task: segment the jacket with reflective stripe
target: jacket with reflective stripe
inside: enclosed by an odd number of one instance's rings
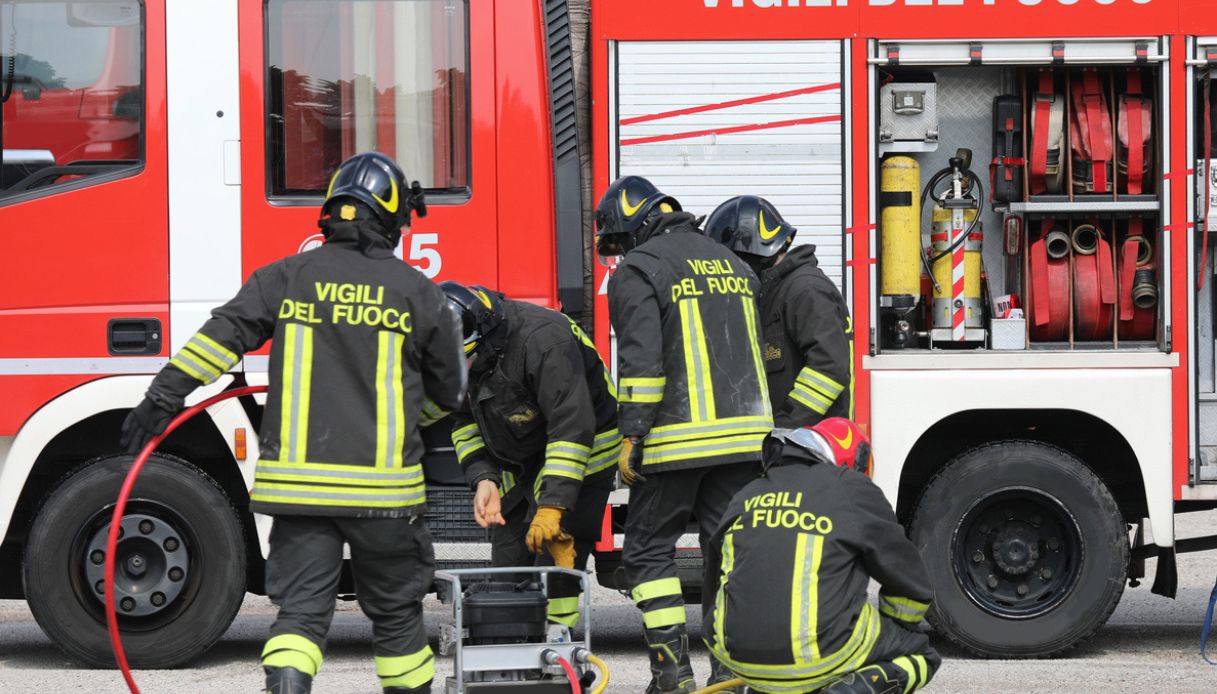
[[[643,469],[657,471],[760,460],[760,444],[772,424],[759,340],[759,323],[755,301],[757,279],[750,269],[726,248],[701,234],[687,213],[669,213],[659,220],[655,235],[628,253],[609,281],[608,292],[610,316],[617,338],[620,427],[623,435],[644,437]]]
[[[616,428],[616,393],[610,375],[594,345],[577,325],[562,313],[525,302],[503,299],[505,320],[500,328],[486,339],[492,351],[479,356],[472,369],[466,402],[453,416],[453,444],[470,487],[487,478],[498,483],[504,495],[504,512],[531,493],[537,504],[572,509],[584,478],[595,475],[595,484],[610,484],[621,443]]]
[[[907,629],[917,628],[933,596],[927,574],[916,547],[908,540],[880,489],[862,474],[826,463],[810,463],[786,457],[734,497],[707,551],[707,566],[720,566],[721,584],[704,631],[707,644],[718,657],[759,691],[808,691],[833,675],[855,669],[865,662],[882,626],[879,615],[888,616]],[[879,607],[867,602],[867,585],[871,577],[881,585]]]
[[[762,273],[759,305],[762,318],[765,363],[776,426],[786,428],[812,425],[827,417],[853,418],[852,393],[853,333],[849,311],[838,289],[819,267],[813,244],[794,247],[781,262]]]
[[[211,317],[154,380],[148,395],[166,406],[180,407],[185,395],[201,384],[213,382],[242,356],[272,338],[268,396],[260,430],[260,450],[250,508],[259,513],[375,517],[400,517],[423,512],[425,495],[419,424],[459,405],[465,374],[458,324],[438,286],[395,257],[386,240],[352,223],[339,225],[323,247],[277,261],[254,272],[232,301],[214,310]]]

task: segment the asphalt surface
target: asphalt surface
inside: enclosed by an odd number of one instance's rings
[[[1211,694],[1217,691],[1217,668],[1206,665],[1198,656],[1198,639],[1211,586],[1217,573],[1217,553],[1181,555],[1178,563],[1180,583],[1178,599],[1173,601],[1150,594],[1148,581],[1138,588],[1128,589],[1110,621],[1095,637],[1063,659],[1003,661],[973,659],[939,640],[937,644],[945,659],[944,665],[926,691],[978,694],[1027,693]],[[0,600],[0,693],[53,692],[125,692],[120,675],[116,672],[82,668],[57,650],[40,631],[23,602]],[[262,682],[256,660],[275,610],[266,599],[250,596],[234,624],[221,641],[187,670],[136,672],[136,680],[144,692],[258,692]],[[607,590],[597,590],[593,598],[593,646],[612,669],[610,692],[642,693],[649,678],[637,611],[625,598]],[[339,603],[324,666],[313,688],[320,693],[378,693],[371,657],[370,626],[353,603]],[[1217,533],[1217,513],[1208,512],[1180,517],[1179,537]],[[450,611],[435,601],[427,605],[427,622],[434,646],[441,624],[450,621]],[[703,647],[695,652],[694,666],[701,679],[707,674],[706,654]],[[451,671],[451,658],[438,658],[437,686]],[[696,634],[701,627],[696,609],[690,609],[690,629]]]

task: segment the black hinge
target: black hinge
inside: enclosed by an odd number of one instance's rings
[[[899,64],[900,54],[900,48],[898,44],[888,44],[885,49],[886,52],[887,64],[891,66],[895,66]]]
[[[1212,47],[1205,47],[1205,59],[1209,67],[1217,66],[1217,46]]]
[[[1138,64],[1148,64],[1149,47],[1149,43],[1146,41],[1137,41],[1135,44],[1135,62]]]
[[[1065,43],[1061,41],[1055,41],[1051,43],[1052,64],[1063,64],[1065,61]]]
[[[983,47],[981,43],[971,43],[969,46],[969,65],[982,65]]]

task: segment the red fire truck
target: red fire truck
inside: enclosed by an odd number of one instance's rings
[[[1173,595],[1175,553],[1216,546],[1209,538],[1175,538],[1173,514],[1217,506],[1217,426],[1212,252],[1206,252],[1212,144],[1210,70],[1217,57],[1217,7],[1193,0],[591,0],[590,91],[577,94],[567,14],[588,4],[555,0],[226,0],[0,1],[0,235],[0,597],[26,598],[43,629],[73,656],[109,664],[99,593],[102,542],[125,459],[117,453],[118,424],[168,357],[255,267],[319,243],[315,221],[327,170],[352,152],[379,148],[427,186],[432,213],[405,238],[400,256],[433,277],[483,283],[515,296],[585,315],[603,352],[613,353],[603,294],[605,271],[587,261],[579,150],[591,155],[594,191],[621,174],[643,174],[701,215],[732,194],[760,193],[781,209],[849,300],[855,325],[855,412],[873,434],[877,478],[922,549],[938,586],[933,621],[940,632],[976,653],[1014,657],[1062,653],[1095,631],[1156,556],[1155,593]],[[144,666],[183,663],[220,637],[247,591],[260,592],[266,521],[246,511],[261,409],[252,401],[220,404],[170,439],[133,500],[119,559],[120,616],[133,659]],[[458,562],[485,548],[440,431],[428,433],[429,503],[442,561]],[[614,497],[596,564],[601,583],[615,584],[627,497]],[[264,353],[197,396],[267,379]],[[681,556],[693,591],[698,560],[694,540]]]

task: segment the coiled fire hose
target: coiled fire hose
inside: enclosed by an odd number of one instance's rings
[[[117,621],[114,578],[116,570],[117,543],[126,506],[140,472],[158,446],[176,429],[197,414],[215,404],[228,399],[267,392],[267,386],[245,386],[220,393],[182,411],[168,425],[162,433],[154,437],[145,445],[136,458],[123,483],[113,511],[107,539],[104,574],[104,598],[106,619],[110,640],[117,664],[132,694],[140,694],[128,665]]]

